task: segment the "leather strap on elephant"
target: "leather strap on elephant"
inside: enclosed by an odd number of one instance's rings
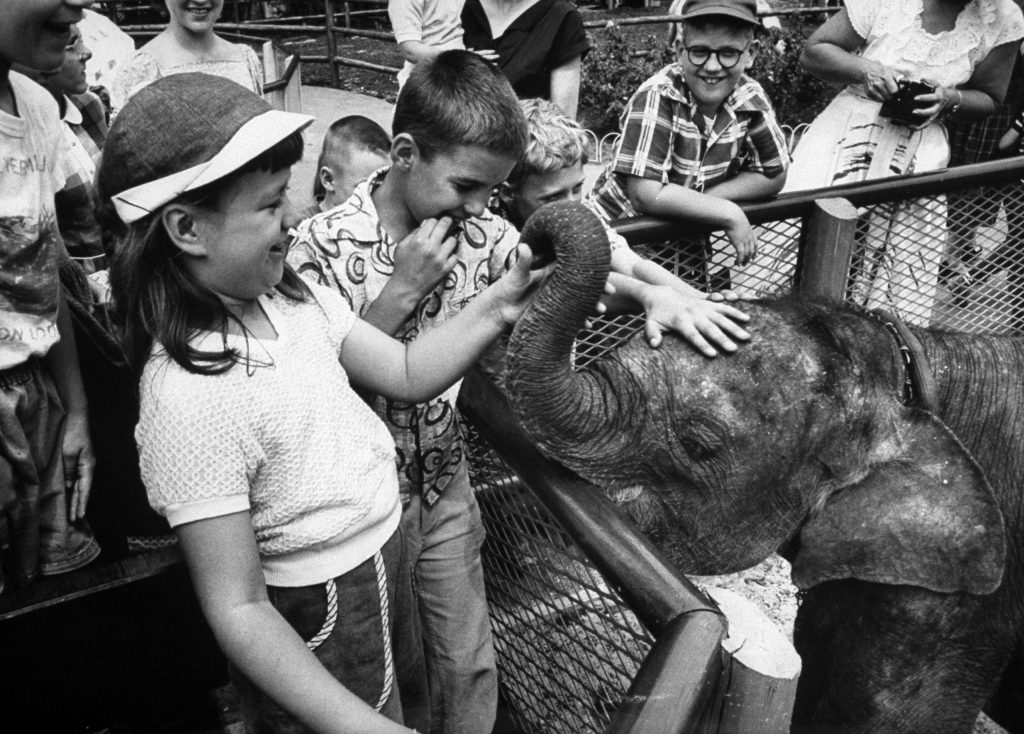
[[[882,309],[874,309],[868,312],[870,316],[881,322],[896,340],[904,367],[905,379],[904,378],[902,402],[909,407],[914,407],[933,412],[936,404],[936,390],[933,376],[928,360],[921,343],[905,323],[890,313]]]

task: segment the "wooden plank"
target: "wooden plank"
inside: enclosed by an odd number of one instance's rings
[[[716,708],[720,717],[717,723],[717,734],[744,734],[751,731],[760,734],[785,734],[789,732],[797,685],[801,668],[801,660],[789,639],[753,602],[730,590],[710,587],[705,590],[719,606],[728,620],[728,635],[721,645],[729,657],[719,691],[723,697]]]
[[[107,564],[90,567],[64,574],[40,578],[25,589],[11,589],[0,595],[0,622],[76,599],[126,585],[139,580],[155,576],[184,563],[179,549],[176,545],[136,555]]]
[[[845,294],[847,276],[850,267],[858,211],[848,200],[840,198],[824,198],[815,201],[810,215],[806,220],[802,229],[803,242],[797,285],[799,292],[806,297],[827,300],[842,301]]]

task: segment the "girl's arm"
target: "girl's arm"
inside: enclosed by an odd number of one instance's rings
[[[546,276],[551,267],[536,271],[530,271],[532,255],[528,246],[519,244],[518,259],[508,273],[476,297],[454,318],[424,333],[411,343],[404,344],[361,320],[357,320],[342,344],[340,359],[352,382],[382,395],[409,402],[422,402],[436,396],[462,376],[498,335],[516,321],[525,306],[532,291]]]
[[[557,105],[566,116],[574,120],[577,116],[581,78],[581,56],[577,56],[551,71],[550,90],[550,101]]]
[[[252,682],[305,725],[322,734],[408,734],[409,730],[379,714],[334,678],[307,648],[302,639],[269,602],[257,551],[252,525],[247,511],[183,524],[175,529],[204,615],[226,657]]]

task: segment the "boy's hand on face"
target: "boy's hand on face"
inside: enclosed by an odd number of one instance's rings
[[[446,216],[438,219],[428,218],[400,242],[395,251],[395,262],[393,278],[399,280],[418,296],[417,300],[427,295],[443,280],[456,264],[457,236],[452,228],[454,223],[452,218]]]
[[[520,243],[516,251],[516,260],[500,280],[496,281],[489,290],[493,290],[496,299],[495,308],[501,321],[510,326],[518,320],[533,295],[554,269],[554,262],[540,269],[531,269],[533,258],[532,251],[528,245]]]
[[[645,291],[643,302],[646,314],[645,335],[652,349],[660,346],[665,332],[674,331],[688,341],[706,356],[713,357],[718,354],[716,347],[727,352],[735,351],[738,346],[735,340],[749,340],[749,333],[740,325],[750,319],[746,314],[727,303],[685,296],[667,286],[649,286]]]

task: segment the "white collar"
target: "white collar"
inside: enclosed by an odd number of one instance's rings
[[[64,111],[63,122],[72,125],[82,125],[83,119],[81,111],[67,95],[63,95],[65,104]]]

